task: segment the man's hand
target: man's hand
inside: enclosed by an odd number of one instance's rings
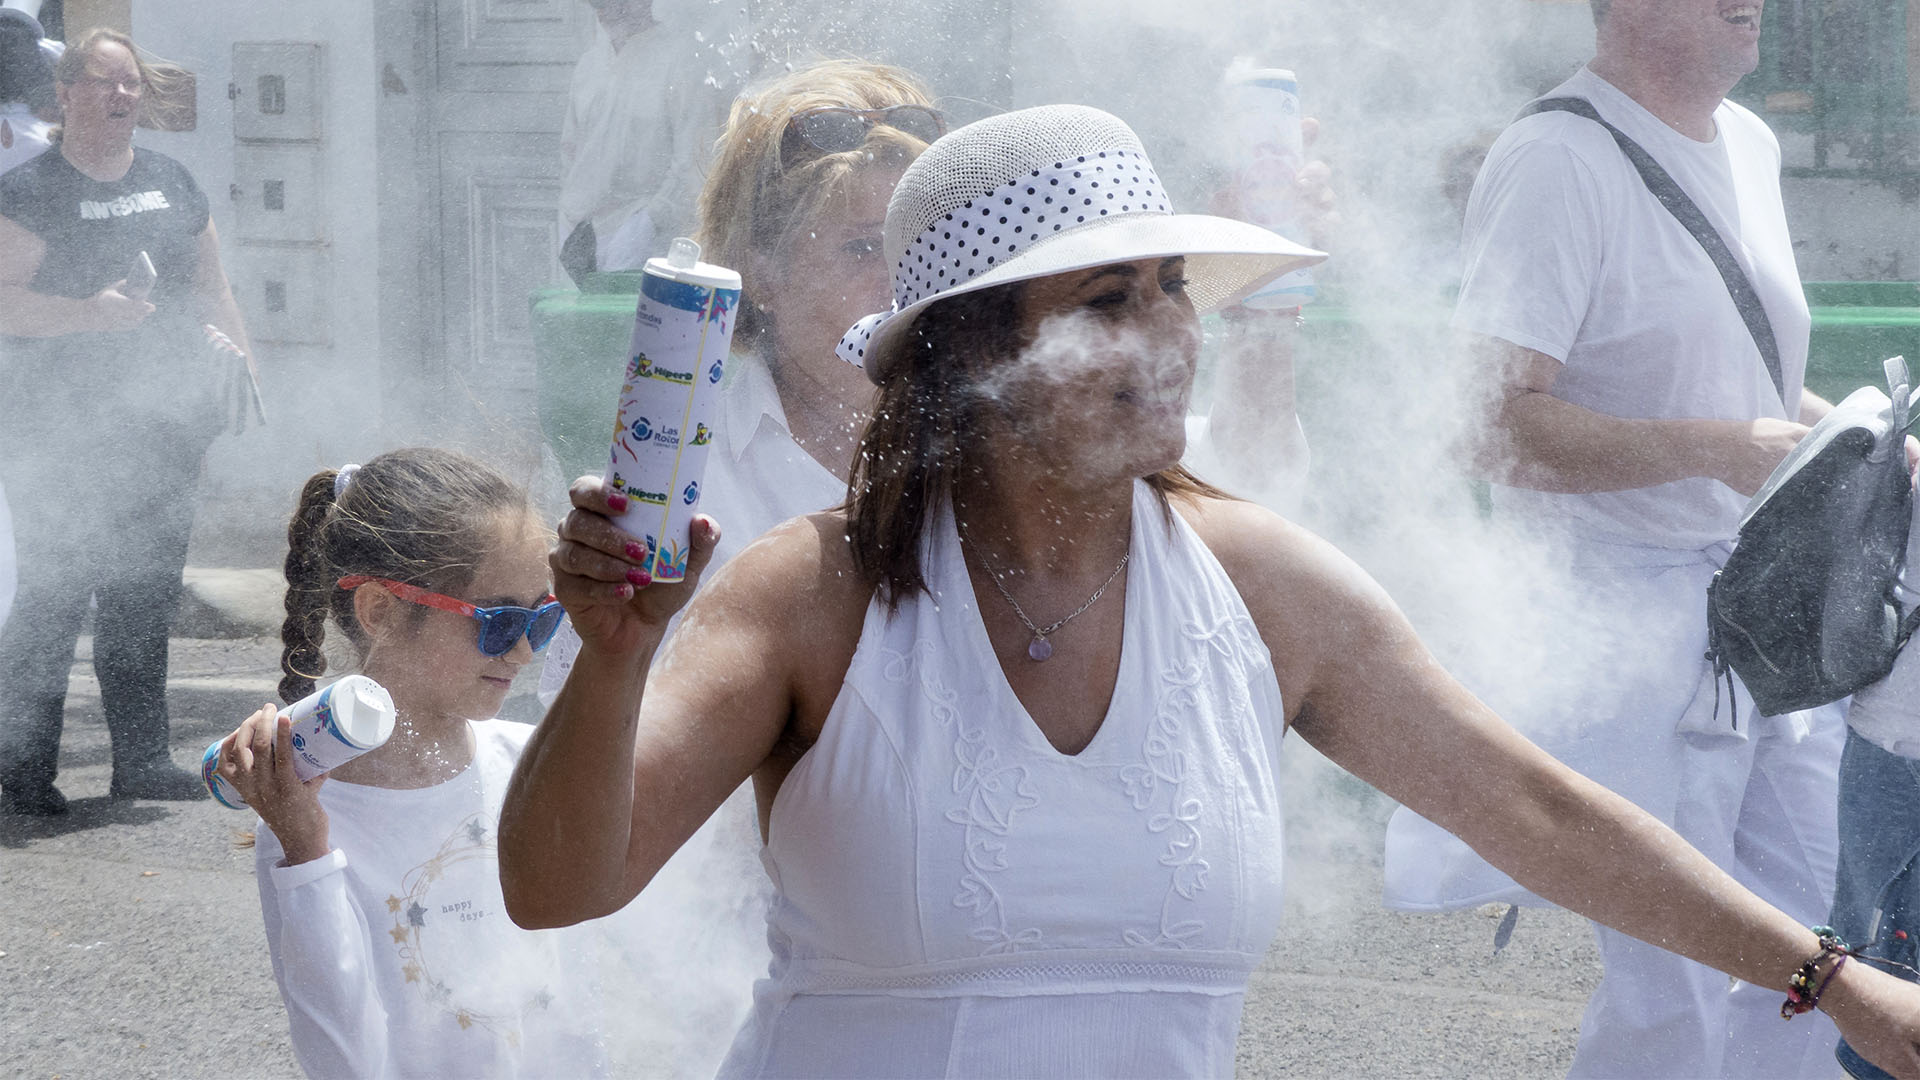
[[[1542,491],[1577,494],[1646,488],[1694,477],[1714,478],[1747,497],[1759,490],[1780,462],[1811,430],[1808,425],[1780,419],[1730,420],[1697,418],[1637,419],[1606,415],[1551,396],[1562,364],[1553,357],[1496,339],[1469,336],[1467,343],[1483,367],[1498,378],[1488,406],[1487,421],[1474,448],[1476,466],[1489,480]]]
[[[1784,458],[1811,430],[1807,425],[1780,419],[1762,418],[1750,422],[1734,421],[1714,422],[1720,433],[1720,450],[1712,475],[1742,495],[1751,496],[1759,490]]]

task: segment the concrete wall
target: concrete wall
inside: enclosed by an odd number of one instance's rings
[[[377,441],[380,420],[378,310],[384,291],[374,271],[378,261],[376,159],[371,139],[377,103],[373,4],[383,0],[327,0],[323,3],[263,4],[249,0],[132,0],[131,31],[140,45],[197,73],[199,94],[197,130],[181,133],[140,132],[139,142],[183,161],[210,196],[227,270],[258,334],[258,263],[254,246],[240,242],[230,188],[235,181],[234,109],[228,98],[235,42],[308,42],[320,44],[324,93],[320,184],[325,198],[322,300],[331,314],[326,345],[259,341],[256,346],[270,415],[269,427],[219,439],[208,460],[196,559],[254,562],[271,557],[299,482],[317,467],[339,464]]]
[[[1920,204],[1911,188],[1862,180],[1822,178],[1789,178],[1782,185],[1801,278],[1810,281],[1920,281]]]

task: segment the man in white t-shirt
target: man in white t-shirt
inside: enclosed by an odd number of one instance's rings
[[[1826,919],[1835,859],[1835,777],[1843,730],[1835,710],[1760,718],[1743,691],[1735,704],[1718,695],[1706,653],[1705,587],[1729,550],[1748,497],[1830,405],[1803,389],[1810,323],[1781,204],[1779,146],[1764,122],[1724,97],[1757,64],[1760,3],[1737,0],[1592,0],[1599,29],[1596,59],[1546,97],[1579,97],[1646,150],[1698,205],[1752,282],[1778,345],[1779,384],[1705,248],[1655,196],[1606,128],[1586,117],[1551,110],[1516,121],[1493,146],[1472,193],[1465,229],[1465,275],[1453,324],[1469,338],[1476,366],[1495,377],[1484,447],[1496,511],[1542,533],[1571,579],[1576,600],[1556,635],[1552,662],[1507,672],[1474,689],[1539,744],[1661,818],[1764,898],[1813,924]],[[1790,970],[1773,985],[1730,987],[1724,976],[1611,930],[1595,927],[1606,975],[1584,1014],[1573,1077],[1793,1077],[1834,1075],[1834,1030],[1823,1014],[1779,1019]],[[1531,899],[1436,828],[1403,810],[1389,827],[1387,903],[1414,910]]]
[[[561,258],[568,271],[637,269],[650,257],[662,254],[673,237],[690,233],[709,149],[720,131],[738,81],[745,35],[734,5],[708,5],[697,0],[587,0],[596,12],[595,39],[574,70],[562,133],[561,219],[568,245]]]

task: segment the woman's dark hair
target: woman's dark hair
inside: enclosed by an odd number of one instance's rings
[[[968,460],[984,432],[988,397],[974,390],[981,378],[1025,347],[1018,330],[1023,286],[1015,283],[966,293],[928,306],[909,330],[890,378],[881,386],[872,419],[863,433],[850,477],[846,510],[852,558],[857,571],[877,588],[892,610],[913,593],[927,590],[920,560],[928,522],[952,497],[959,477],[978,464]],[[1170,495],[1231,497],[1176,465],[1146,478],[1171,520]]]
[[[336,586],[341,577],[358,574],[385,578],[443,593],[459,591],[470,582],[479,563],[492,551],[496,538],[489,526],[517,510],[531,511],[527,491],[477,460],[446,450],[413,447],[380,455],[355,471],[336,499],[337,469],[322,470],[307,480],[288,528],[287,581],[280,694],[288,704],[312,693],[327,664],[322,648],[329,615],[363,657],[368,639],[353,613],[353,593]]]

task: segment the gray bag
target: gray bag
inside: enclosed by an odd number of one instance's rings
[[[1748,505],[1733,552],[1708,588],[1709,653],[1717,678],[1736,673],[1764,716],[1829,704],[1887,675],[1915,620],[1902,579],[1913,507],[1913,490],[1903,445],[1909,418],[1909,375],[1903,358],[1885,361],[1891,395],[1867,386],[1848,396],[1791,451]]]

